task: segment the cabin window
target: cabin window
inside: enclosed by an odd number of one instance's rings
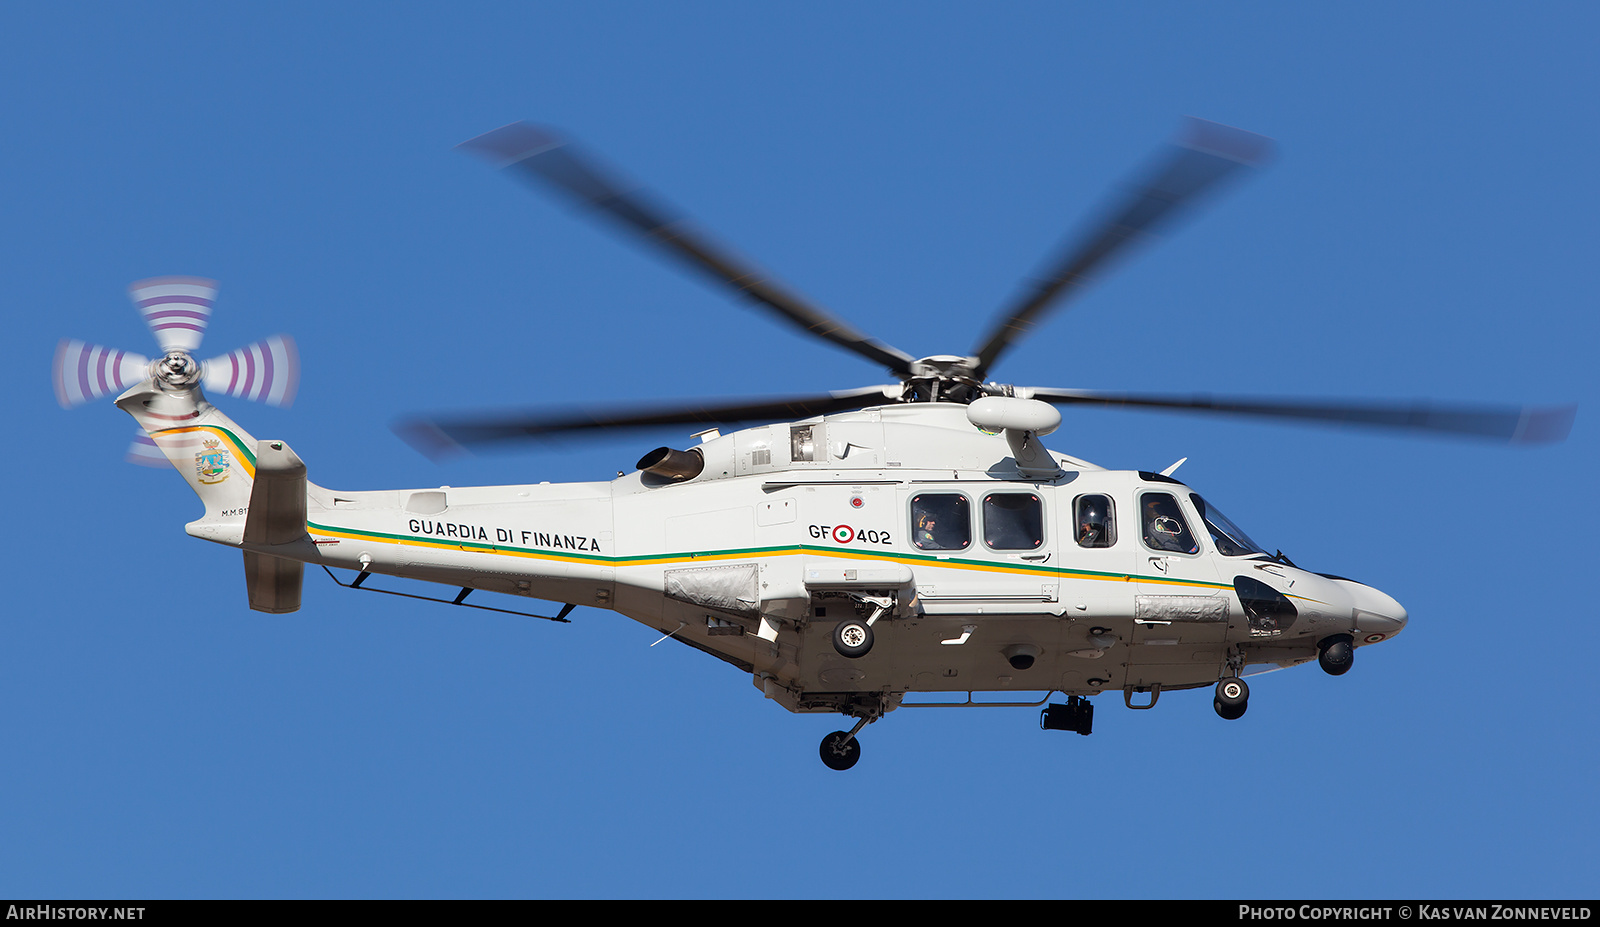
[[[1176,499],[1168,493],[1148,492],[1140,497],[1141,510],[1142,537],[1146,546],[1153,550],[1192,554],[1199,553],[1199,546],[1189,529]]]
[[[969,503],[964,495],[952,493],[921,493],[911,499],[912,533],[913,541],[918,548],[926,550],[962,550],[970,546],[971,534]]]
[[[791,426],[791,462],[810,462],[814,460],[815,443],[813,437],[813,428],[809,425],[803,426]]]
[[[1043,540],[1043,523],[1042,502],[1037,495],[1029,493],[992,493],[983,499],[983,522],[985,543],[993,550],[1033,550],[1041,547]]]
[[[1098,494],[1078,496],[1074,503],[1075,523],[1075,535],[1078,545],[1085,548],[1107,548],[1116,544],[1116,535],[1113,502],[1109,496]]]

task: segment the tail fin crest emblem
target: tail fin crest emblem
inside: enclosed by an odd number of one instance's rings
[[[209,485],[220,483],[228,478],[231,464],[228,452],[217,438],[205,438],[203,442],[203,450],[195,455],[195,462],[198,482]]]

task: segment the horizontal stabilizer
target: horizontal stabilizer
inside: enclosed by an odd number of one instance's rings
[[[243,552],[250,608],[257,611],[279,614],[295,612],[300,608],[304,564],[298,561],[284,559],[247,550]]]

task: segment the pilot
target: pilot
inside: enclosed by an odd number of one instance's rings
[[[1144,537],[1147,545],[1153,549],[1184,553],[1195,552],[1184,544],[1185,527],[1182,521],[1169,512],[1169,507],[1159,495],[1149,495],[1144,498]]]
[[[931,513],[924,513],[919,517],[917,541],[919,547],[926,549],[941,549],[937,542],[935,535],[936,518]]]

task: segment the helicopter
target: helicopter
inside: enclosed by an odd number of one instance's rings
[[[175,467],[205,505],[187,534],[242,550],[249,608],[272,614],[298,610],[308,563],[345,587],[566,622],[579,605],[615,611],[738,669],[766,697],[792,712],[841,714],[855,723],[822,739],[818,754],[829,769],[850,770],[861,758],[860,731],[900,707],[1038,707],[1040,728],[1090,735],[1096,696],[1119,691],[1128,709],[1154,709],[1162,693],[1211,687],[1217,715],[1235,721],[1248,710],[1248,675],[1316,661],[1329,675],[1349,672],[1358,648],[1390,640],[1407,626],[1408,612],[1387,593],[1348,578],[1312,571],[1262,547],[1175,474],[1183,459],[1159,472],[1111,470],[1043,446],[1069,405],[1175,410],[1539,443],[1565,439],[1576,407],[1503,407],[1151,395],[1004,384],[989,377],[999,359],[1113,261],[1266,158],[1272,143],[1242,129],[1191,119],[1181,140],[1170,146],[999,317],[971,354],[916,357],[861,332],[783,287],[550,129],[516,122],[461,144],[463,149],[596,213],[781,321],[887,369],[895,382],[821,394],[636,408],[418,417],[396,423],[396,432],[431,457],[543,437],[679,425],[703,426],[691,447],[656,447],[615,480],[345,492],[310,482],[307,466],[284,440],[257,440],[207,399],[208,392],[287,405],[297,387],[294,342],[279,335],[205,362],[194,360],[217,294],[214,280],[167,276],[134,283],[129,292],[162,348],[158,359],[69,340],[57,349],[53,379],[63,407],[110,395],[139,425],[130,459]],[[561,604],[552,616],[465,601],[480,590]],[[421,596],[367,584],[377,574],[459,589],[452,598]]]

